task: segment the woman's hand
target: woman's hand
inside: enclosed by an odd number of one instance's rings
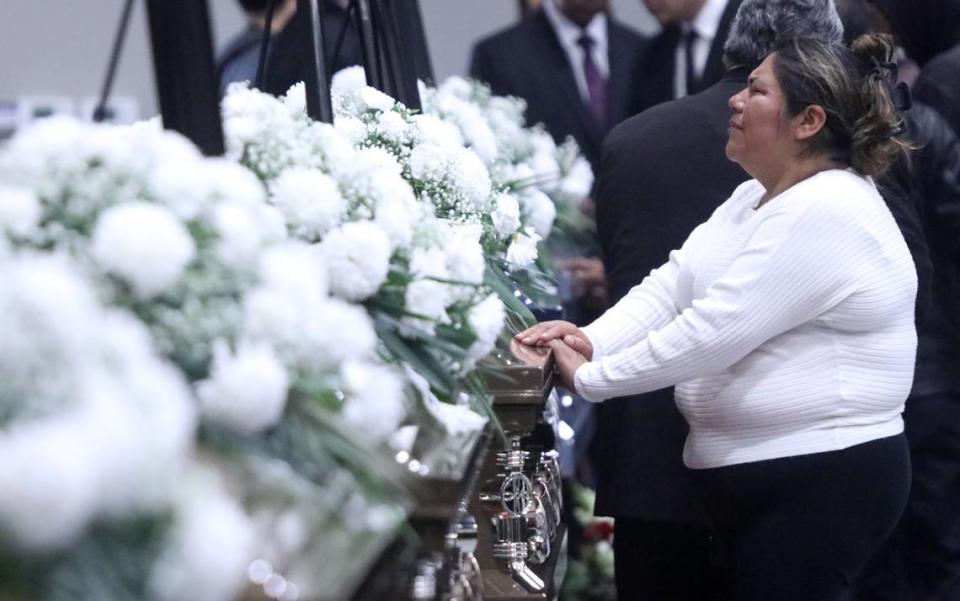
[[[569,391],[576,393],[575,382],[575,375],[577,368],[588,361],[586,357],[570,347],[561,340],[554,339],[550,341],[549,345],[553,351],[557,369],[560,375],[564,385]]]
[[[522,343],[537,346],[549,346],[552,341],[562,341],[574,351],[582,355],[588,360],[592,359],[594,349],[588,337],[576,326],[569,322],[557,320],[540,323],[519,333],[514,337]]]

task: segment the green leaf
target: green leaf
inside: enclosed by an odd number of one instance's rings
[[[484,276],[484,281],[498,296],[504,304],[509,316],[513,317],[512,326],[519,325],[514,331],[519,331],[535,325],[536,320],[528,307],[515,296],[515,288],[512,283],[498,266],[488,261]]]

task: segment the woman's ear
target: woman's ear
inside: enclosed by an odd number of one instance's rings
[[[803,141],[808,140],[813,137],[824,128],[827,118],[827,114],[823,107],[816,105],[809,105],[794,117],[794,133],[796,141]]]

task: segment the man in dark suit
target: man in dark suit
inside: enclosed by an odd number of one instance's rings
[[[635,66],[630,104],[631,115],[660,103],[698,93],[719,81],[725,72],[722,59],[724,42],[735,14],[740,4],[740,0],[643,0],[645,5],[662,26],[662,30],[651,42]]]
[[[574,137],[590,164],[595,167],[603,139],[609,129],[627,116],[630,74],[643,41],[641,37],[608,14],[609,0],[545,0],[542,6],[519,23],[478,42],[474,48],[470,68],[470,76],[488,83],[495,94],[517,96],[527,101],[527,123],[543,123],[549,133],[559,142],[569,135]]]
[[[713,212],[748,175],[724,156],[730,112],[727,100],[746,86],[747,77],[774,45],[793,36],[811,37],[840,42],[843,29],[830,0],[744,0],[726,41],[724,59],[728,70],[718,83],[697,94],[656,106],[614,128],[605,142],[595,191],[598,230],[608,277],[611,302],[616,302],[652,270],[666,262],[670,251],[680,247],[690,232]],[[688,427],[673,403],[673,388],[639,396],[610,400],[599,407],[596,437],[597,492],[595,514],[615,517],[614,547],[618,598],[631,601],[723,601],[728,599],[724,574],[733,569],[715,565],[706,522],[691,475],[680,459]]]

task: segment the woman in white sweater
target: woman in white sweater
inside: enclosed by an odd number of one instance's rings
[[[676,402],[691,427],[683,458],[703,485],[718,536],[730,552],[737,601],[830,601],[848,598],[850,581],[895,525],[905,503],[910,479],[901,413],[912,382],[916,343],[914,320],[916,271],[902,235],[870,177],[882,173],[904,147],[896,138],[900,121],[887,93],[884,70],[893,48],[888,39],[874,36],[859,39],[852,50],[797,41],[772,54],[750,77],[748,88],[733,97],[727,154],[756,179],[745,183],[658,268],[598,320],[581,330],[566,322],[546,322],[517,335],[521,342],[552,346],[564,383],[592,402],[676,386]]]

